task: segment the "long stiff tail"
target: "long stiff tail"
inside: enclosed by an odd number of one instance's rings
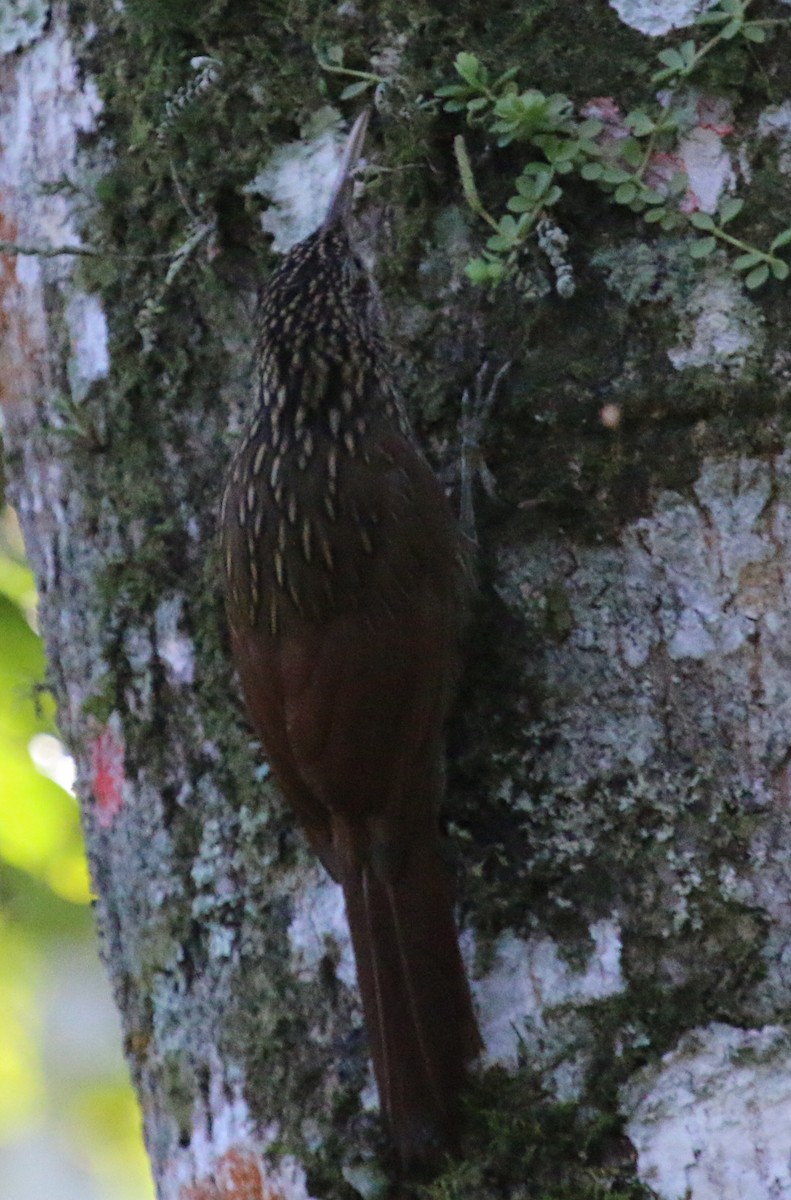
[[[434,1163],[445,1152],[455,1150],[459,1133],[459,1095],[464,1082],[467,1063],[480,1051],[481,1043],[457,939],[450,888],[442,866],[437,838],[431,835],[426,839],[416,839],[396,880],[384,881],[367,865],[343,881],[365,1019],[381,1104],[403,1169]]]

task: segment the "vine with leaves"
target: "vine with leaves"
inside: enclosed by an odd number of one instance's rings
[[[754,0],[721,0],[696,19],[695,26],[713,31],[706,41],[693,38],[660,51],[652,83],[662,86],[654,103],[628,112],[622,119],[618,137],[608,136],[606,121],[594,113],[577,117],[572,100],[562,93],[547,95],[535,88],[520,91],[513,67],[494,78],[473,53],[461,52],[454,62],[460,81],[439,88],[436,93],[447,113],[465,113],[467,125],[484,129],[500,148],[516,142],[528,146],[530,155],[514,182],[514,190],[502,215],[494,216],[480,198],[464,136],[455,138],[455,154],[468,207],[492,229],[482,255],[467,263],[466,272],[474,284],[495,285],[514,268],[522,247],[537,233],[563,197],[563,178],[574,175],[595,185],[618,203],[665,232],[689,232],[688,251],[693,260],[704,260],[720,246],[738,252],[732,260],[732,269],[743,274],[745,286],[753,291],[771,278],[782,281],[789,277],[789,264],[780,253],[791,243],[791,227],[781,229],[764,249],[735,235],[729,227],[744,209],[744,198],[723,194],[715,214],[682,203],[689,186],[684,167],[657,171],[659,158],[672,165],[675,159],[669,151],[696,121],[690,96],[684,94],[683,85],[720,44],[739,38],[755,45],[764,42],[774,27],[791,25],[790,18],[755,19],[748,13]]]

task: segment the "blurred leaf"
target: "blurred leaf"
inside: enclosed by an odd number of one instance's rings
[[[598,161],[584,163],[580,171],[582,178],[589,180],[598,180],[602,175],[605,167]]]
[[[724,199],[720,204],[719,209],[720,222],[723,225],[735,218],[741,211],[744,206],[744,200],[740,198],[729,196]]]
[[[762,259],[762,255],[760,251],[751,251],[738,256],[733,263],[734,268],[739,271],[746,270],[758,264]]]
[[[461,52],[457,55],[454,66],[457,72],[470,86],[475,87],[485,86],[488,75],[486,69],[482,67],[477,57],[468,52]]]
[[[666,48],[659,52],[657,58],[661,63],[672,71],[682,70],[684,66],[684,59],[679,51],[673,48]]]
[[[715,223],[711,215],[703,212],[696,211],[689,215],[689,220],[694,228],[705,231],[712,231],[715,227]]]
[[[374,85],[374,80],[359,80],[346,86],[341,93],[340,100],[346,100],[355,97]]]
[[[42,1102],[43,1084],[36,1042],[37,1027],[35,994],[40,984],[40,967],[35,950],[21,932],[0,920],[0,960],[4,964],[0,976],[0,1011],[4,1015],[0,1024],[0,1138],[7,1138],[29,1121]]]
[[[709,256],[716,249],[717,243],[715,237],[707,237],[697,240],[691,244],[689,252],[692,258],[698,259]]]
[[[87,903],[89,894],[77,805],[72,796],[37,769],[30,754],[31,741],[37,734],[55,734],[52,697],[36,693],[36,688],[44,673],[44,658],[40,639],[31,629],[18,603],[2,588],[0,598],[0,859],[41,879],[59,895],[78,903]],[[0,580],[10,579],[15,595],[29,591],[33,581],[26,569],[0,549]]]
[[[624,119],[625,123],[631,130],[636,137],[646,136],[654,130],[655,124],[648,114],[641,110],[634,110],[626,115]]]
[[[630,181],[621,184],[615,189],[614,197],[617,203],[624,204],[631,203],[635,198],[637,194],[637,185]]]
[[[769,267],[765,262],[750,272],[745,279],[745,285],[748,289],[753,290],[761,286],[768,279],[769,273]]]
[[[777,235],[773,240],[770,246],[770,250],[772,251],[788,244],[791,240],[791,228],[787,228]]]

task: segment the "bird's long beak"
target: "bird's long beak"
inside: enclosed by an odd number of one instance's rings
[[[371,109],[366,107],[357,118],[351,130],[346,144],[337,182],[323,222],[323,228],[328,228],[343,220],[349,214],[353,190],[353,173],[361,154],[366,135]]]

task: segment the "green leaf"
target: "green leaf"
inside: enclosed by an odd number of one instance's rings
[[[530,163],[524,169],[521,176],[516,179],[516,191],[522,196],[536,201],[549,187],[553,178],[553,171],[548,165],[540,163]]]
[[[720,36],[725,40],[731,40],[743,29],[743,25],[742,21],[738,19],[733,19],[721,30]]]
[[[326,62],[334,66],[342,67],[344,60],[344,50],[342,45],[335,44],[323,47],[323,56]]]
[[[682,43],[679,51],[686,70],[690,70],[694,66],[697,53],[696,43],[691,39]]]
[[[493,286],[501,280],[505,273],[505,266],[500,260],[478,258],[467,263],[464,269],[466,274],[473,284]]]
[[[689,252],[691,257],[695,259],[703,258],[709,256],[716,249],[717,241],[715,237],[707,237],[695,241],[690,245]]]
[[[454,65],[457,72],[469,85],[476,88],[485,83],[487,74],[475,55],[467,52],[460,52],[456,57]]]
[[[602,176],[602,182],[616,185],[622,183],[628,182],[632,180],[632,175],[622,168],[613,166],[605,166]]]
[[[762,261],[763,255],[758,251],[752,251],[738,256],[733,262],[733,266],[735,270],[740,271],[747,270],[753,267],[757,264]]]
[[[623,204],[629,204],[634,200],[637,194],[637,186],[632,182],[624,182],[617,187],[614,196],[616,203]]]
[[[583,179],[591,181],[600,179],[604,171],[604,166],[599,162],[595,161],[593,162],[587,162],[583,164],[580,170],[580,174]]]
[[[777,235],[773,240],[770,246],[770,250],[773,251],[788,244],[791,240],[791,228],[787,228]]]
[[[748,289],[753,290],[761,286],[767,279],[769,275],[769,268],[766,263],[762,263],[750,272],[745,279],[745,285]]]
[[[719,213],[720,221],[722,225],[726,224],[738,215],[744,206],[744,199],[729,196],[722,200],[719,206]]]
[[[696,18],[694,24],[698,26],[703,26],[712,24],[721,23],[728,20],[728,14],[720,10],[713,10],[715,11],[699,14]]]
[[[634,110],[625,116],[625,123],[636,137],[648,136],[654,130],[655,126],[654,121],[642,110]]]
[[[601,133],[604,127],[602,122],[598,119],[594,118],[587,118],[577,127],[577,135],[582,139],[593,139]]]
[[[458,84],[452,84],[450,85],[445,85],[435,90],[435,95],[440,98],[463,95],[467,94],[468,89]]]
[[[488,97],[478,97],[469,101],[466,106],[469,113],[473,114],[480,111],[485,108],[491,103]]]
[[[557,160],[565,157],[567,143],[561,139],[554,135],[548,135],[540,134],[533,137],[533,144],[543,151],[548,161],[554,165]]]
[[[673,48],[666,48],[657,55],[659,61],[673,72],[684,69],[685,64],[684,60],[680,52]]]
[[[699,230],[708,231],[715,229],[715,222],[710,214],[698,211],[689,214],[689,220],[693,227]]]
[[[623,141],[619,148],[621,157],[632,167],[639,168],[642,164],[644,156],[644,150],[641,144],[636,138],[631,137]]]
[[[357,81],[346,86],[341,93],[340,98],[342,100],[350,99],[360,94],[374,85],[374,80],[363,80]]]
[[[644,220],[648,223],[655,223],[660,221],[667,216],[667,209],[663,207],[648,209],[644,215]]]
[[[514,79],[518,73],[519,69],[518,67],[511,67],[495,80],[491,86],[493,90],[499,90],[507,83]]]
[[[765,43],[767,36],[767,32],[765,28],[754,24],[746,24],[742,30],[743,36],[748,40],[754,43]]]
[[[511,212],[520,213],[528,212],[534,210],[536,206],[536,201],[523,196],[513,196],[507,201],[506,206]]]
[[[663,204],[666,198],[659,192],[653,189],[644,187],[641,192],[641,196],[644,202],[649,205],[656,205]]]
[[[787,263],[782,260],[774,260],[771,264],[771,270],[774,277],[778,280],[783,281],[789,276],[789,267]]]

